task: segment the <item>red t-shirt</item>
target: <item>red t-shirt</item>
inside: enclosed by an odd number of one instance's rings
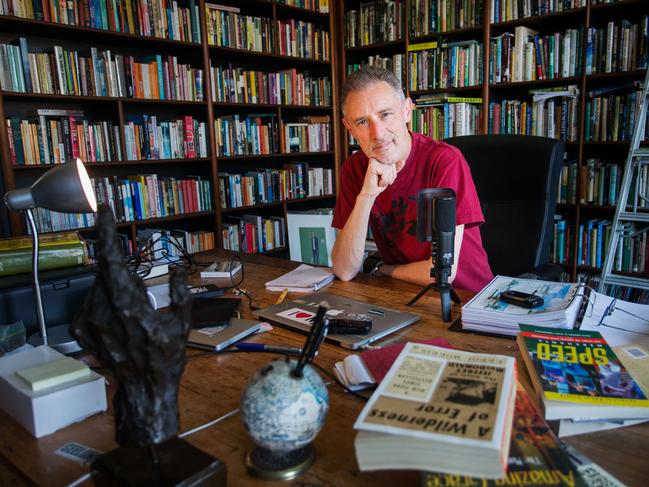
[[[403,264],[430,259],[432,246],[428,242],[420,243],[416,239],[417,195],[422,188],[452,188],[456,193],[456,225],[465,224],[460,254],[455,256],[458,270],[453,284],[454,288],[475,291],[482,289],[493,277],[482,243],[479,228],[484,219],[468,164],[458,149],[445,143],[436,141],[417,133],[412,133],[412,145],[410,154],[403,169],[399,172],[395,182],[383,191],[376,199],[371,211],[369,224],[381,258],[387,264]],[[337,198],[332,226],[339,229],[343,228],[354,206],[356,198],[362,187],[369,160],[362,151],[358,151],[347,159],[342,167],[340,192]]]

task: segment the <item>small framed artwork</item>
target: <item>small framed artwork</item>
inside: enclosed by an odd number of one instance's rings
[[[290,259],[308,264],[332,267],[331,254],[336,235],[335,229],[331,227],[333,216],[333,210],[315,210],[311,212],[288,212],[287,219],[290,253]]]

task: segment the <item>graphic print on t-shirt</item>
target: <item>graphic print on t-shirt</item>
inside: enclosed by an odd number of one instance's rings
[[[397,262],[401,263],[405,263],[409,261],[408,257],[398,248],[397,241],[405,239],[416,238],[417,229],[416,210],[416,198],[408,196],[407,203],[402,196],[390,202],[390,211],[379,212],[372,212],[373,225],[374,229],[380,230],[381,238],[389,246],[392,253],[396,258]],[[414,211],[408,211],[410,205],[413,205]]]

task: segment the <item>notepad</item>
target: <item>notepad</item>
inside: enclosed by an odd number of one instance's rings
[[[68,383],[80,378],[90,375],[90,370],[88,366],[82,362],[69,357],[64,358],[46,363],[36,366],[15,371],[16,375],[26,381],[34,392],[38,392],[45,389]]]
[[[295,269],[275,279],[265,283],[266,289],[270,291],[282,291],[285,289],[292,292],[313,292],[332,282],[336,278],[329,268],[315,267],[303,264]]]

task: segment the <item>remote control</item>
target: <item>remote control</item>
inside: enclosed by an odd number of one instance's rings
[[[329,318],[329,323],[328,332],[332,334],[358,334],[363,335],[369,333],[372,327],[372,320],[368,318],[363,319],[341,318]]]
[[[191,287],[188,288],[189,292],[196,298],[209,298],[223,296],[224,292],[223,288],[221,288],[213,284],[206,284],[206,285]]]

